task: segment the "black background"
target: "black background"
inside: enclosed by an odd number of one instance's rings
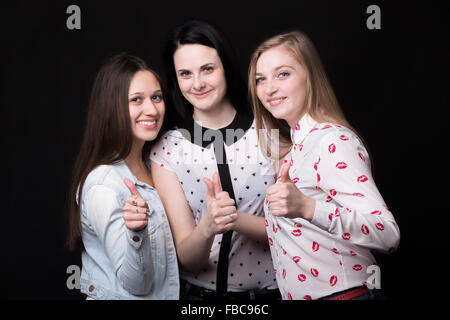
[[[432,300],[438,298],[447,285],[450,266],[445,261],[449,251],[446,236],[449,231],[448,193],[446,186],[449,177],[445,155],[448,147],[448,89],[449,79],[448,12],[441,2],[377,1],[171,1],[82,2],[75,1],[1,2],[1,55],[2,161],[2,209],[0,223],[1,263],[0,295],[2,299],[84,299],[83,295],[66,287],[68,265],[81,265],[79,252],[71,253],[64,249],[65,227],[65,204],[71,169],[79,147],[90,90],[96,72],[106,57],[124,50],[142,57],[157,69],[161,69],[161,54],[164,42],[170,30],[190,18],[201,18],[214,22],[229,36],[239,55],[242,71],[245,76],[252,50],[270,35],[296,28],[305,31],[315,43],[340,103],[350,122],[367,141],[373,156],[377,186],[399,224],[401,235],[399,250],[391,256],[376,255],[381,269],[382,287],[390,300],[423,299]],[[66,7],[76,3],[81,9],[81,30],[68,30],[66,26]],[[367,7],[375,3],[381,7],[381,30],[370,30],[366,27]]]

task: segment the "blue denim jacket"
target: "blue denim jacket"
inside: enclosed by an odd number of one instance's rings
[[[102,165],[93,170],[88,176],[83,187],[81,208],[82,236],[85,249],[82,254],[81,292],[95,299],[179,299],[179,275],[175,248],[167,218],[162,204],[156,190],[147,184],[137,180],[123,161],[113,165]],[[126,177],[135,183],[137,189],[147,203],[150,209],[147,226],[143,231],[134,232],[126,228],[123,218],[123,208],[126,197],[130,196],[130,192],[122,180]]]

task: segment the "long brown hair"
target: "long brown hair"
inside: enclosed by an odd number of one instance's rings
[[[300,64],[305,68],[307,76],[306,85],[306,111],[312,118],[318,122],[328,122],[338,124],[347,127],[357,134],[364,145],[364,141],[346,119],[340,107],[336,97],[327,77],[319,56],[315,47],[307,35],[300,31],[296,30],[290,32],[277,35],[266,40],[257,47],[252,55],[249,68],[249,93],[252,104],[256,125],[258,132],[264,132],[267,134],[258,136],[260,145],[266,155],[274,160],[278,160],[284,157],[289,151],[292,144],[290,134],[290,128],[286,121],[273,117],[271,113],[265,108],[257,97],[256,88],[256,65],[258,60],[262,53],[270,49],[281,45],[289,49]],[[281,153],[276,150],[272,150],[268,144],[271,139],[271,129],[279,129],[279,134]],[[279,159],[273,159],[272,155],[276,155],[279,154]]]
[[[80,208],[83,185],[89,173],[99,165],[115,163],[127,157],[131,150],[133,139],[129,110],[128,93],[131,80],[136,72],[146,70],[152,72],[162,86],[159,76],[141,59],[126,53],[122,53],[113,56],[106,61],[100,69],[95,79],[91,94],[82,144],[74,165],[68,199],[68,231],[66,245],[70,250],[83,249]],[[142,156],[144,160],[148,157],[151,143],[147,141],[144,146]]]

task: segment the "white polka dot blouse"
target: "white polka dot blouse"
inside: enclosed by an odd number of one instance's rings
[[[176,174],[184,191],[185,198],[191,209],[196,225],[206,211],[206,186],[203,180],[204,176],[211,179],[214,173],[218,171],[218,163],[224,163],[229,171],[238,211],[257,216],[264,216],[264,202],[266,189],[275,182],[275,174],[271,162],[263,156],[258,145],[257,133],[253,119],[244,117],[237,114],[231,124],[225,128],[218,130],[208,130],[197,123],[193,121],[182,128],[167,131],[151,150],[150,159],[158,165]],[[233,233],[229,257],[228,280],[228,291],[244,291],[261,288],[272,289],[277,288],[273,265],[268,244],[258,242],[236,232]],[[216,277],[219,252],[222,237],[221,233],[215,237],[212,247],[208,265],[198,274],[193,274],[181,268],[180,273],[181,278],[195,285],[211,290],[216,290]],[[215,142],[223,146],[224,154],[219,160],[214,150]],[[220,131],[222,136],[217,136]]]

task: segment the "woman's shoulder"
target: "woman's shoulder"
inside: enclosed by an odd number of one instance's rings
[[[173,128],[168,130],[163,133],[160,137],[157,142],[159,142],[169,140],[178,140],[183,138],[183,136],[180,131],[180,130],[182,130],[175,127]]]
[[[109,189],[113,192],[120,194],[124,191],[125,186],[123,182],[123,178],[125,178],[122,161],[118,163],[106,165],[99,165],[89,173],[85,181],[83,188],[83,194],[87,192],[94,187],[102,187],[106,189]]]
[[[337,124],[335,123],[323,122],[318,124],[310,131],[316,136],[317,142],[322,143],[327,142],[338,141],[336,142],[345,141],[360,142],[358,135],[351,129],[343,125]]]
[[[184,139],[183,136],[180,131],[175,128],[174,128],[164,132],[152,147],[152,151],[156,151],[163,148],[164,146],[164,149],[169,146],[174,145],[179,143]]]
[[[320,123],[312,130],[315,137],[311,141],[317,154],[330,156],[340,154],[351,154],[355,153],[364,158],[368,157],[368,154],[365,148],[365,145],[356,132],[350,128],[343,125],[332,123]]]

